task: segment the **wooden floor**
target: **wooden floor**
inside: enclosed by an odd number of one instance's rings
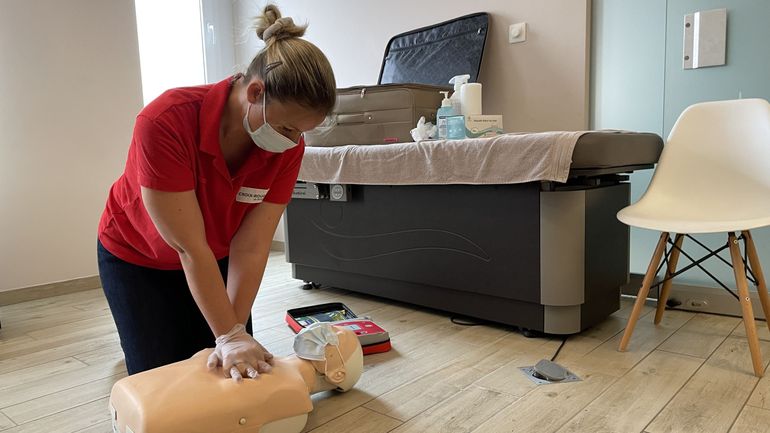
[[[390,331],[394,349],[387,353],[365,357],[365,372],[355,389],[345,394],[329,392],[313,396],[314,406],[306,430],[314,433],[445,432],[770,432],[770,376],[760,380],[752,376],[749,352],[741,319],[669,310],[660,326],[653,326],[649,307],[636,329],[628,352],[621,353],[616,350],[630,307],[630,302],[600,325],[568,340],[556,361],[580,375],[582,382],[535,387],[517,368],[551,357],[561,342],[556,339],[528,339],[504,327],[484,326],[466,327],[453,324],[445,314],[334,289],[302,291],[281,254],[274,254],[253,310],[256,338],[277,355],[291,353],[292,334],[283,321],[286,308],[340,300],[360,315],[368,315]],[[107,402],[111,385],[126,374],[115,328],[102,292],[95,290],[0,307],[0,432],[111,432]],[[758,322],[766,366],[770,358],[770,335],[764,322]]]

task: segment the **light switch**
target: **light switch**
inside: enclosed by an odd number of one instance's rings
[[[509,26],[509,43],[512,44],[526,41],[526,36],[527,26],[525,21],[520,23],[516,23]]]
[[[696,12],[692,14],[685,15],[684,20],[683,65],[683,69],[692,69],[711,66],[724,65],[726,56],[726,35],[727,9],[715,9],[713,10]]]

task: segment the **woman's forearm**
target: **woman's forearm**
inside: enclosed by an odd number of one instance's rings
[[[240,324],[246,322],[262,280],[276,227],[285,208],[285,205],[263,202],[247,214],[233,238],[230,245],[230,253],[227,283],[227,293],[235,309]]]
[[[210,248],[204,247],[189,251],[181,251],[179,255],[192,295],[213,333],[215,337],[227,333],[238,323],[246,322],[239,320],[227,295],[224,282],[216,260]]]
[[[204,223],[195,191],[168,192],[142,187],[142,200],[158,232],[165,242],[178,253],[184,270],[187,282],[195,301],[215,336],[223,335],[232,329],[238,322],[234,311],[227,296],[224,281],[213,253],[207,242]]]
[[[230,301],[235,311],[238,323],[245,323],[248,318],[263,277],[269,252],[269,247],[263,250],[265,251],[231,250],[229,261],[227,284],[227,293]]]

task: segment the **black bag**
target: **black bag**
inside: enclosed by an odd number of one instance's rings
[[[447,86],[451,78],[457,75],[470,74],[470,82],[477,82],[485,43],[488,31],[489,17],[487,13],[475,13],[394,36],[387,44],[379,77],[378,84],[398,83],[415,83]]]

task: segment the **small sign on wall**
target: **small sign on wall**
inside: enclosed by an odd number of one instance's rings
[[[685,15],[684,20],[683,69],[693,69],[705,67],[724,65],[726,57],[726,36],[727,10],[723,8],[705,11],[701,11]]]

